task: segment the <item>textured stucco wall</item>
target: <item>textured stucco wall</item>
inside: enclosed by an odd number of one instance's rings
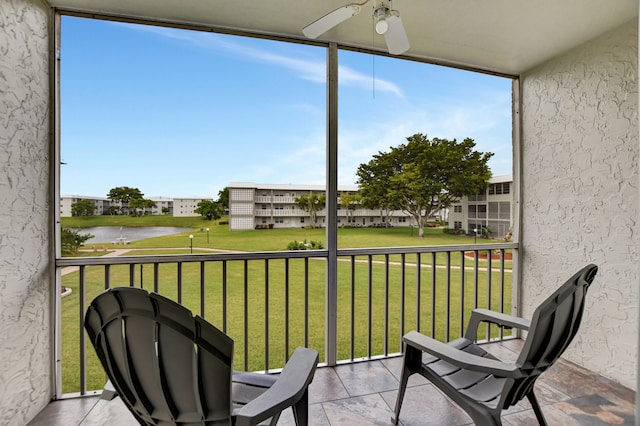
[[[599,273],[589,292],[586,312],[580,332],[567,352],[567,358],[635,389],[638,325],[638,201],[638,26],[635,20],[527,73],[521,78],[522,120],[522,227],[523,315],[530,317],[536,305],[560,283],[588,262],[599,265]]]
[[[0,325],[0,424],[25,424],[45,406],[51,397],[50,372],[50,293],[48,241],[49,135],[49,62],[48,9],[38,0],[0,0]]]

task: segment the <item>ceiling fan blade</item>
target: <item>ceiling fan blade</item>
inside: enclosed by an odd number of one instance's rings
[[[397,11],[393,11],[386,19],[388,24],[388,28],[384,36],[390,54],[397,55],[401,54],[407,51],[411,47],[401,19]]]
[[[335,26],[356,15],[361,12],[363,5],[368,2],[365,2],[361,4],[348,4],[332,11],[308,25],[302,29],[303,34],[308,38],[315,39]]]

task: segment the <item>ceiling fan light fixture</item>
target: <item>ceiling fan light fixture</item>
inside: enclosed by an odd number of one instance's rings
[[[377,33],[384,36],[388,52],[392,55],[399,55],[409,50],[410,44],[400,16],[399,12],[391,8],[391,0],[374,0],[372,22],[375,22],[374,28]],[[371,0],[363,0],[363,3],[353,3],[337,8],[302,28],[302,32],[307,38],[315,39],[341,23],[359,14],[367,3],[371,2]]]
[[[376,23],[375,28],[376,32],[381,35],[384,35],[387,31],[389,26],[385,16],[381,16]]]

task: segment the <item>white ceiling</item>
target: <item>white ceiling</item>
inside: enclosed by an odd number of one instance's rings
[[[405,55],[429,60],[513,75],[517,75],[569,49],[638,17],[638,0],[393,0],[392,6],[400,12],[412,48]],[[332,10],[344,5],[351,1],[337,0],[47,0],[52,6],[71,10],[181,23],[186,23],[261,33],[267,33],[303,39],[301,28]],[[362,13],[348,20],[321,36],[318,40],[335,41],[342,45],[385,50],[384,39],[372,31],[371,1]]]

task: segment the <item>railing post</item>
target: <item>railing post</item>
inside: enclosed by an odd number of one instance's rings
[[[79,271],[79,309],[80,315],[79,334],[80,356],[80,375],[79,379],[80,383],[80,395],[85,395],[87,390],[86,381],[86,339],[84,329],[84,315],[86,311],[86,266],[80,266]]]
[[[327,52],[327,125],[326,186],[326,241],[328,253],[326,265],[326,287],[325,318],[326,324],[325,331],[325,361],[330,367],[337,363],[337,221],[337,177],[338,129],[338,49],[336,43],[330,43]]]

